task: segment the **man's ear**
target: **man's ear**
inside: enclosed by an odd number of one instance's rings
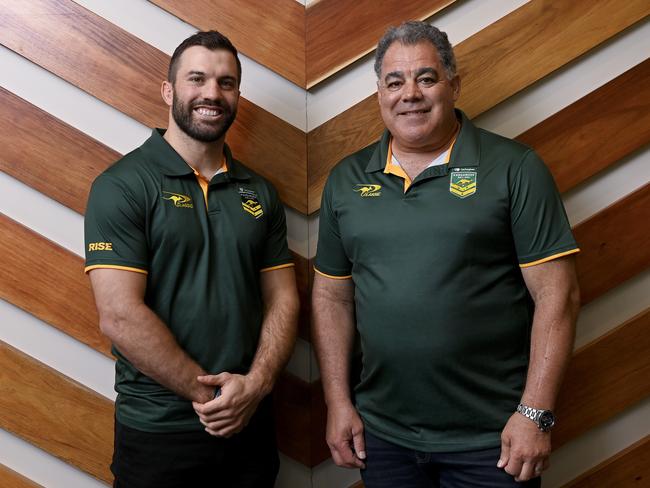
[[[162,82],[161,89],[161,94],[162,98],[167,105],[171,107],[173,102],[173,84],[169,81],[166,80]]]
[[[453,96],[454,102],[458,100],[460,96],[461,86],[461,81],[460,77],[457,75],[451,80],[451,84],[453,91]]]

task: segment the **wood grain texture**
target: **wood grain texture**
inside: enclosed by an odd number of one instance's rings
[[[77,212],[84,213],[89,189],[92,182],[97,175],[120,157],[120,154],[31,104],[0,87],[0,147],[4,148],[0,154],[0,169],[15,178]]]
[[[321,0],[307,6],[305,20],[306,24],[305,39],[307,88],[311,88],[323,80],[375,49],[378,41],[389,26],[397,25],[407,20],[424,20],[451,4],[455,0],[413,0],[406,2],[399,0],[383,0],[379,2],[372,0]]]
[[[292,251],[293,260],[295,264],[296,282],[300,302],[299,325],[299,336],[303,339],[308,341],[310,338],[310,307],[311,289],[309,265],[309,260]]]
[[[574,235],[582,251],[577,255],[576,264],[583,306],[626,280],[650,267],[650,233],[647,225],[650,220],[650,182],[633,193],[606,208],[574,228]]]
[[[0,486],[8,488],[38,488],[42,486],[32,481],[16,472],[1,464],[0,465]]]
[[[3,278],[0,282],[0,297],[104,354],[111,358],[109,341],[99,332],[97,315],[88,279],[83,273],[83,260],[78,256],[55,244],[4,215],[0,214],[0,267],[3,271]]]
[[[650,308],[575,352],[559,395],[556,409],[558,422],[552,436],[554,450],[587,431],[622,412],[650,395],[650,333]]]
[[[455,51],[462,83],[462,93],[457,105],[473,118],[563,66],[650,14],[650,3],[644,0],[634,0],[622,3],[615,0],[577,0],[573,2],[555,2],[547,0],[532,0],[456,46]],[[308,133],[308,153],[309,167],[308,212],[312,213],[318,210],[325,177],[336,163],[344,157],[374,142],[380,135],[383,128],[375,93],[349,109]]]
[[[621,75],[520,135],[516,139],[535,148],[550,169],[561,192],[572,188],[588,178],[650,142],[650,58]]]
[[[647,436],[608,459],[564,486],[562,488],[584,488],[605,487],[628,488],[640,488],[647,487],[650,483],[650,436]]]
[[[166,78],[169,56],[70,0],[31,0],[27,2],[0,0],[0,43],[138,121],[149,127],[166,127],[168,118],[168,109],[160,97],[160,83]],[[302,212],[306,212],[306,138],[303,132],[241,97],[237,119],[228,133],[227,141],[232,147],[234,155],[273,183],[286,204]]]
[[[305,8],[294,0],[247,0],[244,9],[241,2],[236,0],[149,0],[153,3],[201,30],[217,30],[227,36],[240,52],[271,69],[285,78],[302,87],[305,86]]]
[[[110,400],[79,384],[0,341],[0,426],[55,456],[104,481],[111,482],[112,476],[109,469],[113,440],[113,406]]]

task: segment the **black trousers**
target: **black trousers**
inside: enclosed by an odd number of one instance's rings
[[[115,420],[115,435],[114,454],[111,469],[115,477],[114,488],[273,488],[279,467],[279,462],[270,402],[262,403],[246,428],[241,432],[227,439],[212,436],[204,431],[165,433],[145,432],[128,427]]]

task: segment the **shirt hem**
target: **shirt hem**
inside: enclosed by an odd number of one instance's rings
[[[140,268],[129,266],[120,265],[104,264],[97,264],[95,265],[89,265],[84,268],[84,273],[87,273],[92,270],[97,269],[115,269],[122,270],[131,271],[147,275],[148,274],[148,270]]]
[[[518,264],[522,268],[534,266],[546,262],[557,259],[564,256],[580,252],[580,248],[574,248],[570,250],[552,254],[548,256],[532,261]]]
[[[324,276],[331,279],[340,280],[351,279],[353,275],[343,275],[341,276],[337,275],[333,275],[325,273],[319,270],[314,266],[314,271],[320,275]]]

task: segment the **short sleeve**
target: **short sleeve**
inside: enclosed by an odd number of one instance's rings
[[[317,252],[315,263],[315,270],[321,274],[325,275],[332,278],[350,278],[352,266],[347,256],[340,235],[338,217],[336,212],[333,207],[331,186],[332,188],[332,180],[331,176],[326,184],[323,192],[319,217],[319,228]]]
[[[273,187],[269,187],[269,191],[270,197],[269,202],[268,225],[268,232],[262,262],[261,271],[269,271],[275,269],[293,265],[292,261],[292,257],[288,249],[287,238],[286,219],[283,206],[280,201],[276,191]]]
[[[523,267],[537,264],[579,251],[571,230],[557,187],[547,167],[534,151],[530,150],[525,154],[521,165],[510,182],[511,224],[519,264]]]
[[[84,223],[86,264],[85,272],[98,268],[113,268],[124,269],[146,273],[148,269],[148,249],[145,228],[145,209],[143,204],[139,204],[136,199],[123,183],[108,175],[104,174],[98,177],[93,184],[89,196]]]

